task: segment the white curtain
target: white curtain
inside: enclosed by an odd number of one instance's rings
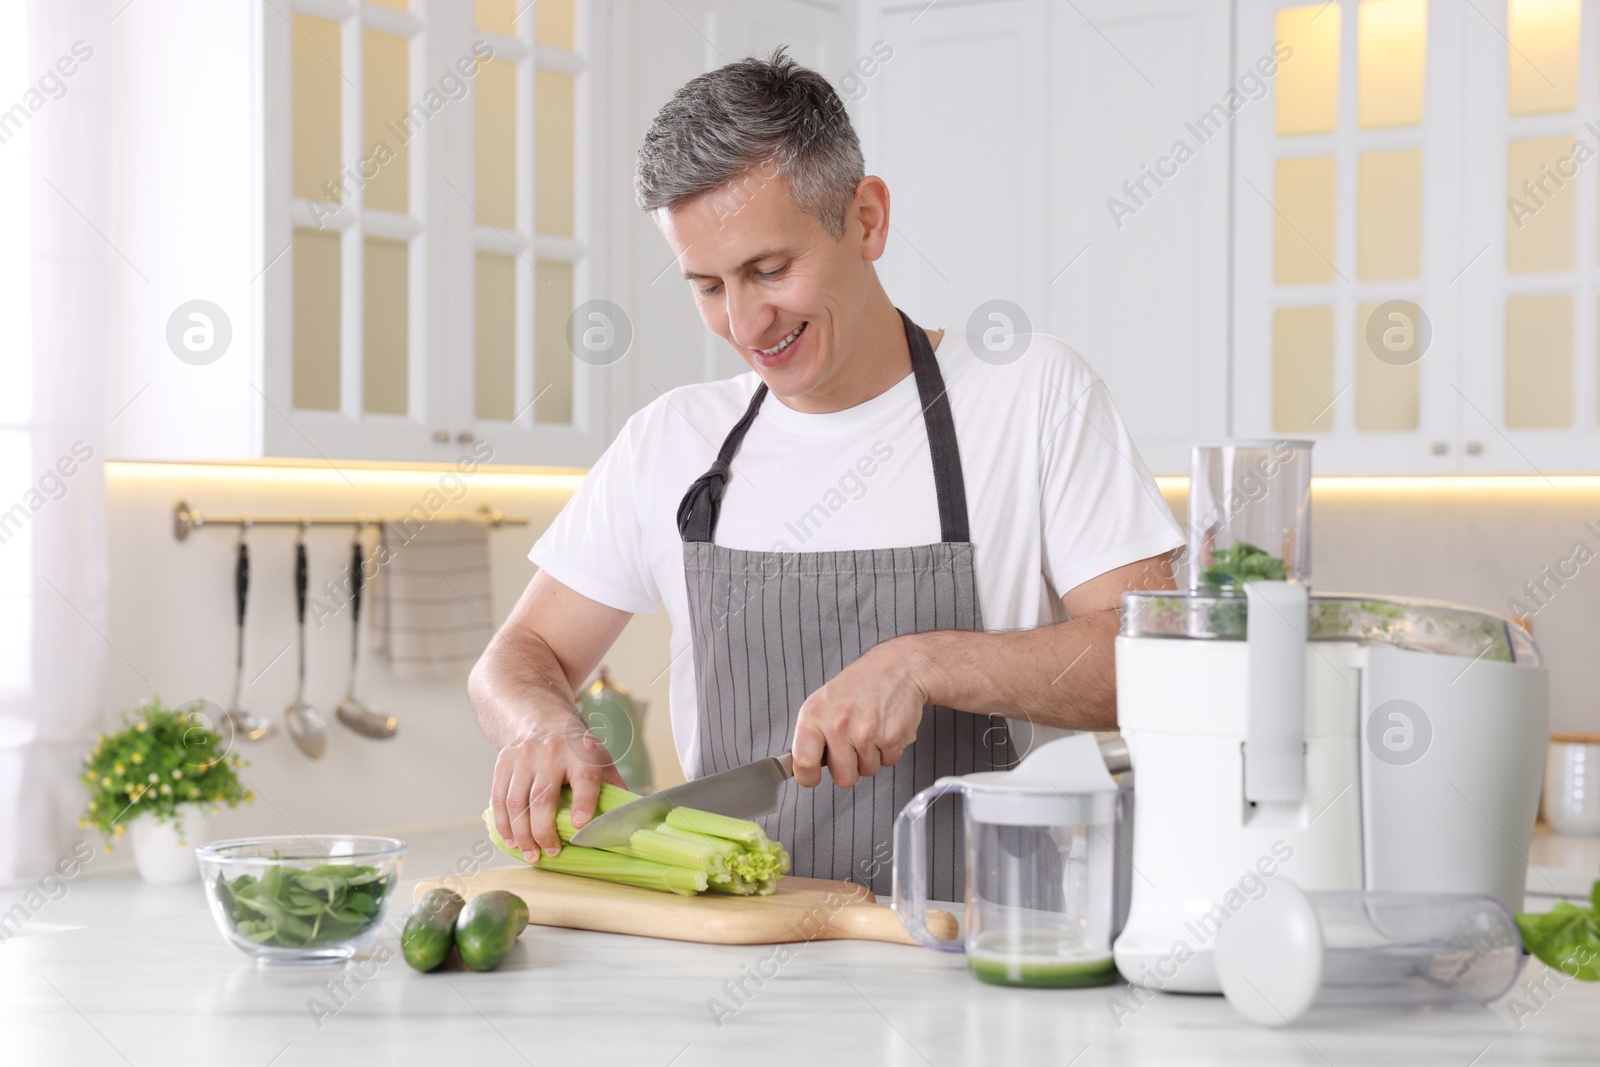
[[[109,271],[127,268],[110,245],[110,147],[111,5],[97,0],[0,0],[0,883],[35,881],[69,851],[86,797],[76,776],[101,720],[107,645],[107,573],[103,465],[107,436],[107,309]]]

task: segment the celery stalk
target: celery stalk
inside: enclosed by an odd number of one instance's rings
[[[666,865],[644,858],[602,850],[566,845],[557,856],[541,855],[532,866],[542,869],[685,895],[694,895],[707,889],[708,883],[704,872]],[[484,821],[492,843],[505,854],[526,863],[520,852],[502,839],[494,825],[492,808],[484,811]]]
[[[675,808],[668,812],[665,821],[666,825],[698,834],[719,837],[754,845],[766,840],[765,833],[759,824],[710,812],[685,808]]]
[[[548,870],[622,884],[692,896],[709,888],[707,875],[702,871],[659,863],[649,859],[624,856],[611,851],[581,847],[568,844],[556,856],[540,855],[533,865],[536,869]]]
[[[726,871],[727,864],[718,849],[703,839],[699,841],[659,833],[652,829],[641,829],[631,834],[629,846],[639,856],[671,865],[704,871],[708,876]]]
[[[742,843],[718,837],[714,837],[685,830],[664,823],[652,829],[655,833],[671,837],[703,844],[715,848],[725,861],[729,861],[743,852],[745,847]]]

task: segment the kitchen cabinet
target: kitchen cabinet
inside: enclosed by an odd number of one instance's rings
[[[1196,0],[1079,1],[1005,0],[956,6],[881,3],[864,12],[858,48],[879,40],[893,50],[856,105],[869,171],[884,175],[893,196],[894,230],[879,270],[889,294],[918,322],[977,332],[989,327],[989,302],[1005,300],[1019,307],[1033,329],[1063,337],[1091,362],[1116,400],[1147,462],[1158,472],[1186,470],[1188,440],[1225,433],[1227,416],[1228,150],[1226,136],[1201,147],[1179,167],[1169,158],[1186,122],[1227,91],[1228,7]],[[1166,179],[1149,177],[1157,166],[1174,171]]]
[[[607,272],[595,238],[596,204],[604,202],[603,131],[609,6],[545,0],[536,6],[489,0],[470,5],[439,0],[262,0],[226,5],[178,0],[131,10],[112,27],[117,53],[117,207],[111,240],[129,268],[116,276],[113,459],[451,460],[487,440],[497,462],[586,466],[610,437],[605,405],[626,332],[597,304]],[[173,70],[172,40],[205,40],[206,48],[186,50],[183,70]]]
[[[1269,96],[1240,110],[1234,184],[1234,433],[1245,436],[1284,434],[1315,439],[1320,473],[1546,473],[1594,469],[1600,453],[1597,419],[1595,178],[1578,162],[1600,146],[1584,123],[1596,120],[1593,44],[1580,33],[1580,3],[1457,5],[1400,0],[1323,3],[1247,0],[1238,6],[1235,57],[1241,69],[1260,57],[1278,56]],[[1526,180],[1545,184],[1530,195],[1518,187]]]

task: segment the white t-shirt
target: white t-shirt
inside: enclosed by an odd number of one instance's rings
[[[1104,384],[1080,356],[1059,339],[1036,334],[1020,359],[1000,366],[977,358],[971,338],[947,331],[935,352],[947,387],[962,462],[983,624],[990,631],[1030,628],[1066,619],[1060,595],[1109,570],[1174,549],[1183,541]],[[680,762],[692,778],[698,766],[697,698],[677,509],[690,484],[705,472],[760,382],[751,371],[733,378],[674,389],[634,414],[530,553],[531,560],[573,591],[619,610],[645,614],[664,602],[672,625],[670,715]],[[930,453],[915,378],[910,374],[879,396],[850,409],[826,414],[797,413],[769,394],[734,458],[714,542],[742,550],[815,552],[920,545],[941,540]]]

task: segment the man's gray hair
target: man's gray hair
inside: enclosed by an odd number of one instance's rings
[[[698,76],[681,87],[655,117],[638,152],[635,185],[637,203],[646,212],[675,207],[728,185],[755,168],[764,177],[782,176],[796,205],[818,218],[836,239],[844,235],[846,214],[865,169],[860,144],[839,96],[823,76],[796,63],[780,46],[767,58],[750,57]]]

